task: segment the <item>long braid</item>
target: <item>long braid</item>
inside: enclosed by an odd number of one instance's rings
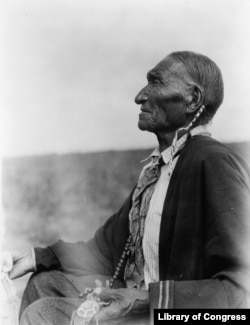
[[[176,131],[178,132],[182,130],[186,131],[187,133],[190,132],[190,131],[192,128],[194,124],[198,119],[205,109],[205,107],[206,106],[202,105],[196,114],[193,119],[188,125],[187,127],[183,128],[182,128]]]
[[[168,174],[170,178],[171,175],[173,170],[173,162],[176,150],[176,146],[178,138],[179,133],[180,131],[184,131],[187,134],[190,132],[193,127],[193,126],[205,109],[205,107],[206,106],[202,105],[192,120],[186,127],[178,129],[175,134],[171,147],[171,154],[169,164],[169,170]],[[185,136],[187,137],[187,135]]]

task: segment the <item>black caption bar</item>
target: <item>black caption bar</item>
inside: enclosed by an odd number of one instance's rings
[[[171,322],[175,322],[190,323],[202,321],[211,322],[215,324],[236,324],[239,322],[244,323],[249,322],[250,318],[250,309],[154,309],[154,325],[161,325],[168,324]]]

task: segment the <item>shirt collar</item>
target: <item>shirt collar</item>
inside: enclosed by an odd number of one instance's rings
[[[151,155],[143,161],[147,161],[150,157],[151,159],[152,164],[158,163],[160,157],[162,157],[165,164],[168,164],[171,156],[171,146],[170,146],[161,153],[159,150],[159,147],[155,148]],[[204,125],[200,125],[194,128],[190,131],[191,136],[194,136],[199,134],[201,135],[203,134],[210,135],[209,131],[210,127],[210,123]],[[177,141],[176,146],[176,153],[180,149],[185,142],[187,138],[187,134],[185,134]]]

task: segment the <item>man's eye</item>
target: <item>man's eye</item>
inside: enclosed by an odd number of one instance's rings
[[[159,84],[162,82],[158,79],[151,79],[150,78],[149,83],[154,84]]]

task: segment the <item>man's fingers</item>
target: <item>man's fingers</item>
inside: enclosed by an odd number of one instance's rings
[[[99,296],[100,296],[102,292],[102,288],[101,287],[97,287],[94,289],[94,293]]]
[[[9,272],[9,276],[11,280],[13,280],[21,276],[22,276],[22,273],[21,275],[18,269],[17,271],[15,267]]]
[[[102,287],[98,287],[94,289],[94,294],[102,300],[106,302],[107,301],[115,300],[113,299],[114,297],[114,290],[107,288]]]
[[[13,261],[14,262],[21,260],[24,256],[24,254],[22,250],[18,251],[19,250],[14,250],[12,251],[11,252],[11,253]]]
[[[109,318],[109,313],[107,312],[107,308],[110,308],[108,307],[103,307],[102,309],[101,307],[98,313],[98,320],[102,322],[102,321],[109,320],[110,316]]]
[[[26,263],[18,262],[14,264],[12,269],[9,273],[10,279],[15,279],[21,277],[29,272],[29,270],[27,270],[27,268],[25,264]]]
[[[85,294],[90,293],[93,291],[93,288],[89,287],[86,287],[84,290],[84,292]]]
[[[6,273],[10,272],[13,267],[13,262],[12,257],[10,252],[3,252],[1,257],[2,259],[2,267],[1,271]]]
[[[111,303],[111,301],[101,301],[99,297],[96,298],[100,300],[99,304],[101,305],[99,306],[105,307],[109,306]]]
[[[103,287],[103,282],[101,280],[97,279],[96,278],[95,283],[96,287]]]

